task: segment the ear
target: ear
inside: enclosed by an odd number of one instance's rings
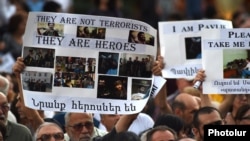
[[[199,135],[199,129],[193,127],[192,129],[192,133],[196,136]]]
[[[182,110],[178,108],[177,107],[174,111],[174,115],[175,114],[179,116],[182,115]]]

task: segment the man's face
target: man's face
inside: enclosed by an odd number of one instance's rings
[[[234,101],[233,102],[233,106],[234,108],[238,108],[242,106],[243,105],[247,104],[249,102],[250,96],[249,95],[241,94],[237,94],[235,97]]]
[[[21,118],[25,118],[26,116],[25,112],[25,108],[23,98],[22,100],[19,94],[17,97],[18,102],[17,100],[16,106],[18,113],[20,117]]]
[[[54,25],[55,24],[51,23],[49,24],[48,25],[49,29],[52,30],[54,29]]]
[[[103,115],[102,115],[101,119],[101,123],[106,127],[107,131],[111,131],[112,129],[115,125],[119,119],[120,117],[120,115],[110,114],[105,114]]]
[[[37,135],[37,138],[35,139],[44,138],[48,140],[51,140],[53,138],[53,140],[60,141],[64,141],[64,133],[59,129],[60,128],[54,125],[48,125],[43,127],[39,130],[39,131]],[[54,137],[52,137],[53,135]]]
[[[120,91],[122,90],[122,86],[123,85],[119,84],[117,86],[116,84],[116,89]]]
[[[66,124],[66,131],[68,134],[71,140],[72,141],[90,141],[91,137],[92,138],[94,130],[93,118],[92,115],[84,113],[73,113],[69,116],[69,120]]]
[[[2,93],[0,93],[0,122],[1,122],[5,124],[6,124],[8,115],[9,108],[8,103],[6,96]]]
[[[203,114],[199,115],[199,119],[200,123],[199,129],[194,133],[196,138],[197,138],[202,141],[204,137],[204,126],[207,125],[212,124],[214,125],[215,123],[220,125],[224,123],[223,122],[220,116],[220,114],[216,111],[214,111],[208,114]]]
[[[241,120],[240,120],[238,124],[241,125],[250,125],[250,110],[248,110],[244,115]]]
[[[194,113],[198,110],[200,106],[199,106],[198,102],[192,101],[193,102],[188,102],[185,104],[186,106],[185,110],[183,110],[183,116],[182,116],[184,120],[186,125],[190,126],[192,124]]]
[[[141,41],[145,41],[146,39],[145,38],[145,34],[143,33],[139,35],[138,39]]]

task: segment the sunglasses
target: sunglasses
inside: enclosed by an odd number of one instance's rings
[[[91,129],[93,126],[94,125],[93,122],[87,122],[83,123],[79,123],[68,127],[72,127],[72,128],[77,131],[81,131],[82,130],[84,126],[88,129]]]
[[[36,141],[50,141],[51,137],[53,137],[56,141],[60,141],[64,139],[64,133],[57,133],[55,134],[45,134],[41,135],[41,137],[36,139]]]
[[[222,125],[223,121],[221,120],[216,121],[211,123],[209,123],[205,125]]]

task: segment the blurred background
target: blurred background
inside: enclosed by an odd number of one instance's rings
[[[32,11],[51,11],[56,12],[56,4],[47,1],[53,1],[59,4],[62,9],[57,12],[62,12],[80,14],[104,15],[108,16],[121,17],[139,20],[144,21],[148,23],[157,28],[157,22],[160,21],[174,20],[201,19],[216,19],[214,18],[232,20],[235,13],[242,12],[246,18],[250,11],[250,0],[0,0],[0,26],[7,22],[6,20],[17,11],[21,10]]]

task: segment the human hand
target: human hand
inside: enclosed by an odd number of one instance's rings
[[[22,57],[18,57],[17,60],[13,66],[12,69],[15,75],[17,76],[24,70],[25,66],[24,61],[23,63],[24,59]]]
[[[163,68],[164,67],[163,58],[162,56],[158,56],[156,61],[154,62],[152,70],[153,75],[160,76],[163,74],[161,72]]]

